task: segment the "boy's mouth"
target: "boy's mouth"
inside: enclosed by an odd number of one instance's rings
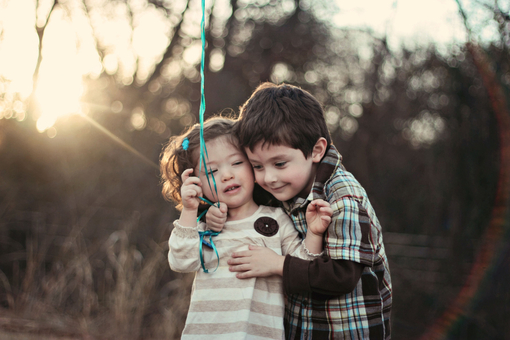
[[[275,192],[279,191],[285,187],[287,185],[282,185],[278,187],[273,187],[272,186],[271,191],[277,191]]]

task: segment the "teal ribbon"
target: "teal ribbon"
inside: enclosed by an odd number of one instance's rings
[[[203,124],[204,126],[204,116],[206,105],[205,101],[204,80],[205,46],[206,42],[205,31],[205,0],[202,0],[201,38],[202,47],[201,54],[201,64],[200,68],[201,84],[201,97],[199,114],[200,128],[200,153],[199,170],[201,171],[203,166],[205,170],[207,181],[213,195],[217,198],[218,196],[217,192],[217,188],[214,176],[209,176],[210,168],[208,170],[206,163],[206,159],[208,159],[208,155],[204,137]],[[214,190],[213,192],[211,182],[209,177],[212,177],[212,182],[214,186]]]
[[[199,232],[200,238],[200,243],[199,247],[200,259],[202,268],[205,273],[209,273],[209,270],[205,267],[203,255],[203,244],[204,244],[212,249],[213,249],[216,254],[217,258],[217,263],[216,267],[213,272],[217,270],[220,261],[218,252],[214,243],[212,237],[215,236],[219,235],[220,232],[215,232],[211,230],[207,230],[205,231],[201,231]],[[204,238],[209,237],[209,242]]]
[[[204,81],[205,42],[206,44],[205,29],[205,0],[201,0],[202,11],[201,30],[201,41],[202,45],[200,74],[201,78],[201,96],[199,116],[200,126],[200,150],[199,171],[201,171],[203,165],[209,187],[214,198],[219,201],[218,198],[217,188],[214,176],[210,175],[211,168],[208,169],[206,163],[206,158],[208,160],[207,148],[206,147],[203,128],[204,124],[204,114],[206,106],[205,100]],[[220,232],[216,232],[209,230],[199,232],[200,240],[199,248],[201,265],[205,273],[210,272],[205,268],[203,256],[203,244],[213,249],[217,257],[217,265],[214,271],[218,268],[220,260],[219,255],[213,240],[213,236],[217,236]],[[220,206],[219,202],[213,203],[202,196],[198,198],[212,206]],[[207,209],[199,215],[197,219],[197,223],[201,219],[208,209]],[[214,187],[214,192],[212,187],[210,177],[212,177],[212,183]],[[209,242],[204,238],[209,237]]]
[[[220,202],[214,203],[203,197],[197,197],[201,200],[207,203],[211,206],[215,206],[219,208],[220,208]],[[202,212],[198,217],[197,220],[197,224],[198,224],[201,218],[207,213],[208,209],[208,208]]]
[[[205,273],[210,272],[205,268],[203,256],[202,245],[204,244],[215,251],[217,258],[217,265],[214,271],[218,268],[219,264],[219,255],[214,243],[212,237],[219,235],[220,232],[215,232],[211,230],[204,231],[199,231],[200,238],[199,249],[201,265]],[[202,200],[212,206],[217,206],[219,209],[219,202],[213,203],[202,196],[198,198]],[[206,213],[208,208],[199,215],[197,219],[197,224],[202,217]],[[209,236],[209,242],[205,240],[205,236]]]

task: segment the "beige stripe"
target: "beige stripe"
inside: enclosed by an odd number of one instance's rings
[[[247,322],[237,322],[233,323],[213,324],[187,324],[185,330],[185,334],[226,334],[238,332],[243,332],[247,333],[251,335],[274,339],[281,339],[282,335],[283,329],[279,329],[258,325],[251,324]]]
[[[223,251],[235,251],[239,248],[245,247],[245,249],[247,245],[257,245],[264,246],[270,248],[274,250],[281,249],[281,241],[280,237],[276,236],[272,237],[242,237],[240,234],[239,237],[224,238],[213,238],[213,241],[218,249],[220,249]],[[206,240],[209,241],[209,239]]]
[[[279,329],[283,329],[283,303],[281,309],[282,314],[279,316],[273,316],[252,312],[248,309],[235,311],[211,312],[191,312],[187,314],[186,324],[216,324],[227,323],[232,324],[238,322],[247,322],[253,324],[260,325],[272,328]]]
[[[282,310],[282,306],[278,305],[273,305],[265,303],[249,300],[251,299],[245,299],[243,300],[230,300],[214,301],[214,303],[208,302],[206,301],[196,302],[189,307],[189,312],[213,312],[234,311],[239,310],[248,309],[252,312],[254,312],[270,316],[281,317],[283,312]]]
[[[178,260],[188,260],[193,259],[191,260],[196,260],[199,255],[199,251],[190,251],[186,249],[184,249],[181,251],[173,249],[170,249],[169,253],[169,257],[172,257]]]
[[[191,304],[197,301],[212,301],[233,300],[240,299],[249,298],[256,301],[264,302],[268,302],[268,301],[272,304],[280,303],[283,304],[283,295],[280,293],[270,293],[253,289],[251,286],[247,288],[236,288],[232,289],[228,288],[218,289],[195,289],[193,292],[192,300]]]
[[[253,286],[252,280],[246,280],[238,279],[234,277],[220,278],[214,278],[198,279],[198,276],[194,285],[201,287],[206,287],[211,289],[232,288],[244,288]],[[256,279],[254,287],[255,289],[272,293],[282,293],[282,280],[267,281],[269,279],[265,278],[263,279]]]

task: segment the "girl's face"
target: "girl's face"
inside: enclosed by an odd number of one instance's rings
[[[208,182],[203,164],[200,170],[200,163],[195,167],[194,171],[201,180],[203,193],[207,199],[213,202],[224,202],[228,207],[228,220],[237,220],[251,216],[258,208],[257,204],[253,201],[254,177],[251,165],[248,161],[244,153],[230,143],[226,137],[219,137],[206,143],[207,152],[206,163],[209,176],[209,182]],[[214,189],[214,182],[216,183],[217,193],[217,197]]]

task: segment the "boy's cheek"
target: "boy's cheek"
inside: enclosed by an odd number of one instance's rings
[[[255,180],[259,185],[264,186],[263,176],[259,173],[255,172]]]

